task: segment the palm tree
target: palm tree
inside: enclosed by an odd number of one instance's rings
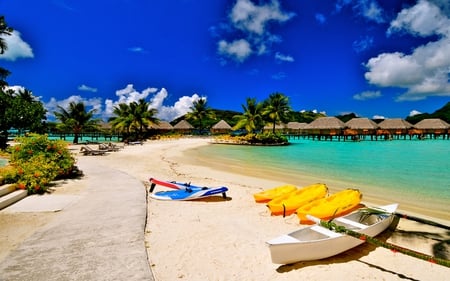
[[[289,105],[289,101],[288,97],[281,93],[275,92],[277,93],[272,93],[269,97],[269,99],[265,101],[265,106],[263,111],[263,115],[268,117],[269,121],[273,124],[273,133],[275,133],[275,127],[277,123],[282,122],[287,122],[289,119],[289,115],[292,110]]]
[[[7,49],[7,45],[5,39],[2,37],[5,36],[5,35],[10,36],[13,31],[13,29],[7,25],[4,16],[0,16],[0,54],[3,54]]]
[[[262,116],[263,104],[256,102],[256,98],[247,98],[247,105],[242,105],[243,110],[243,114],[232,117],[239,120],[233,128],[233,131],[244,127],[250,133],[260,129],[263,125],[263,120]]]
[[[137,102],[130,103],[130,113],[132,118],[132,122],[131,127],[137,130],[139,136],[142,136],[144,128],[146,129],[150,125],[159,123],[159,119],[154,116],[158,113],[157,109],[150,108],[150,104],[143,99],[141,99]]]
[[[155,117],[157,110],[153,108],[150,108],[150,104],[143,99],[141,99],[137,102],[132,102],[128,105],[129,104],[122,103],[117,106],[115,106],[113,112],[115,116],[111,117],[109,120],[113,128],[126,133],[128,135],[133,132],[136,132],[137,136],[142,136],[144,129],[148,128],[150,125],[159,123],[159,119]]]
[[[199,125],[200,133],[203,129],[203,121],[206,119],[214,119],[215,115],[211,108],[208,107],[207,104],[206,98],[201,98],[197,101],[194,101],[192,106],[190,108],[191,112],[187,113],[186,117],[187,119],[191,119],[199,122]]]
[[[113,129],[123,133],[126,133],[126,135],[129,135],[132,122],[132,117],[130,113],[130,108],[128,104],[124,103],[121,103],[114,107],[113,112],[114,116],[108,119]]]
[[[74,135],[73,143],[76,144],[78,143],[79,134],[88,129],[97,129],[99,119],[93,119],[93,115],[95,114],[96,110],[94,109],[88,112],[86,110],[85,106],[83,102],[70,102],[67,110],[60,106],[58,106],[59,112],[54,112],[56,118],[62,122],[56,127],[63,130],[68,130],[73,131]]]
[[[4,54],[8,47],[6,42],[4,38],[4,36],[9,36],[12,34],[13,30],[12,28],[8,26],[5,20],[4,16],[0,16],[0,54]],[[9,76],[10,72],[4,68],[0,67],[0,87],[3,88],[3,87],[8,85],[6,81],[6,77]]]

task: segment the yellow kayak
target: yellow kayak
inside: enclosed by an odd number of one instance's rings
[[[267,205],[270,210],[272,215],[282,215],[284,216],[292,214],[300,207],[312,201],[325,197],[328,191],[327,185],[320,183],[310,185],[288,194],[277,197],[270,201]]]
[[[352,211],[358,207],[362,199],[362,195],[359,190],[353,189],[346,189],[330,196],[329,197],[316,200],[297,209],[296,213],[300,220],[300,223],[310,223],[311,221],[307,219],[306,215],[311,215],[318,218],[323,219],[329,219],[340,216]]]
[[[297,188],[297,187],[293,185],[288,184],[286,185],[280,186],[270,189],[259,192],[253,195],[256,202],[259,203],[264,203],[268,202],[274,198],[282,195],[290,193],[298,189]]]

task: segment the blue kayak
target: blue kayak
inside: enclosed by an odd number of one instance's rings
[[[150,197],[154,199],[163,200],[173,200],[177,201],[184,200],[192,200],[212,196],[219,194],[222,194],[223,198],[226,198],[226,191],[228,191],[228,187],[219,187],[211,188],[205,187],[200,189],[195,188],[195,189],[190,188],[166,191],[159,191],[154,193],[150,193]]]

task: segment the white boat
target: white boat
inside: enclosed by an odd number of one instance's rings
[[[336,255],[364,243],[364,241],[350,236],[343,233],[338,233],[334,231],[316,224],[295,231],[288,234],[282,235],[266,242],[270,250],[272,262],[276,264],[289,264],[301,261],[307,261],[323,259]],[[392,204],[376,208],[381,209],[386,212],[368,215],[360,209],[350,214],[336,218],[333,221],[336,225],[341,226],[359,233],[365,234],[372,237],[378,235],[389,227],[393,221],[398,204]]]

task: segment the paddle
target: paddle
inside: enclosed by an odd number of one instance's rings
[[[343,226],[340,226],[330,220],[330,221],[321,220],[315,217],[308,215],[307,218],[326,228],[338,233],[342,233],[353,237],[369,243],[373,245],[383,247],[391,250],[395,252],[399,252],[406,255],[417,258],[434,263],[448,267],[450,267],[450,260],[435,257],[409,249],[387,242],[382,241],[373,237],[348,229]]]
[[[434,226],[442,228],[448,230],[450,230],[450,226],[449,226],[439,223],[426,219],[408,215],[406,214],[395,212],[393,214],[401,218],[402,218],[418,222]]]

